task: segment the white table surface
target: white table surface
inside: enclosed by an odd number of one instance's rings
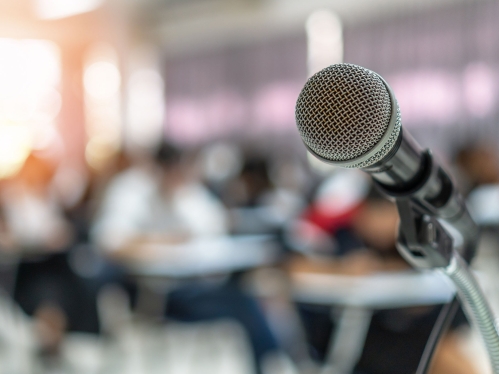
[[[226,236],[196,239],[180,244],[151,244],[143,249],[149,252],[153,251],[159,254],[153,260],[149,258],[143,260],[137,259],[125,263],[132,274],[140,276],[157,277],[185,278],[229,273],[250,268],[272,264],[276,261],[278,254],[278,247],[274,237],[270,235],[243,235],[241,236]]]
[[[414,271],[402,271],[404,272],[382,273],[363,276],[356,276],[308,273],[298,273],[293,276],[293,293],[295,301],[323,305],[336,305],[355,306],[370,309],[379,309],[441,304],[449,302],[455,294],[455,288],[452,284],[442,273],[435,271],[418,272]]]

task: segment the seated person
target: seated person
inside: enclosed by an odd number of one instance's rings
[[[44,158],[36,154],[32,154],[27,159],[19,174],[3,182],[1,191],[2,213],[5,224],[2,233],[2,250],[9,250],[21,258],[16,271],[13,299],[29,315],[35,317],[41,353],[51,356],[58,355],[65,331],[73,331],[95,333],[99,331],[96,298],[96,291],[93,286],[93,281],[76,273],[70,263],[70,253],[79,244],[73,223],[65,215],[65,208],[55,192],[54,183],[58,165],[52,160]]]
[[[210,237],[224,235],[227,231],[227,219],[224,207],[198,180],[192,169],[182,163],[180,151],[172,144],[163,143],[157,152],[154,163],[147,159],[142,159],[129,169],[116,176],[106,192],[92,231],[96,243],[115,259],[138,259],[144,254],[143,250],[150,244],[170,244],[183,243],[195,238]],[[249,336],[253,349],[257,370],[260,371],[264,359],[278,350],[278,346],[259,306],[254,298],[242,291],[237,282],[237,277],[231,277],[228,281],[208,282],[200,279],[180,287],[169,293],[166,309],[166,317],[186,321],[197,321],[221,318],[231,318],[241,323]]]
[[[337,273],[354,276],[387,271],[397,271],[410,268],[408,264],[401,258],[395,247],[396,231],[399,218],[395,204],[380,196],[373,190],[368,196],[356,201],[348,212],[340,217],[334,215],[330,221],[323,216],[320,222],[322,228],[310,221],[303,223],[310,237],[305,242],[317,249],[314,255],[295,257],[289,264],[289,272]],[[420,308],[402,308],[376,311],[373,315],[362,354],[354,370],[355,374],[409,374],[415,372],[430,333],[441,307],[422,307]],[[301,304],[299,308],[307,334],[312,357],[320,362],[325,361],[334,324],[331,318],[331,305],[322,306]],[[450,332],[441,341],[441,349],[436,354],[432,373],[475,373],[472,365],[460,354],[454,333]],[[455,319],[454,326],[465,323],[462,313]]]

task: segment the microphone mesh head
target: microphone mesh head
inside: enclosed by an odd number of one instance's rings
[[[388,130],[392,114],[392,104],[389,92],[383,80],[375,73],[362,67],[350,64],[336,64],[322,70],[310,78],[305,85],[298,98],[295,112],[298,129],[305,144],[315,153],[326,160],[344,162],[353,161],[370,151],[377,145]],[[349,167],[366,167],[378,161],[390,151],[398,135],[401,121],[397,121],[398,125],[389,140],[384,146],[382,152],[377,152],[375,156],[361,162],[344,166]]]

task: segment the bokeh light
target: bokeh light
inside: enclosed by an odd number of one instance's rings
[[[152,68],[144,68],[133,72],[129,78],[127,90],[127,117],[128,125],[125,134],[129,143],[133,143],[132,146],[138,146],[144,148],[148,148],[158,143],[162,136],[164,121],[164,83],[162,78],[158,71]]]
[[[39,18],[46,19],[52,19],[63,18],[94,10],[101,6],[104,1],[102,0],[73,0],[69,1],[65,0],[33,0],[34,2],[35,10]]]
[[[43,144],[40,139],[47,138],[47,134],[55,131],[55,121],[61,109],[62,99],[58,88],[61,73],[59,49],[55,43],[44,40],[19,40],[2,38],[0,42],[0,167],[0,178],[5,178],[15,174],[19,170],[34,144]]]
[[[83,75],[85,107],[85,123],[88,142],[85,151],[85,159],[92,168],[98,169],[104,166],[116,153],[120,149],[122,141],[121,84],[122,79],[119,67],[117,52],[110,44],[98,43],[89,47],[86,53],[85,69]]]
[[[110,62],[104,61],[100,61],[92,64],[85,70],[84,81],[85,89],[89,96],[96,100],[106,100],[111,98],[119,92],[121,81],[121,77],[118,69],[116,65]]]
[[[309,76],[332,64],[339,63],[343,61],[343,37],[341,20],[335,13],[327,9],[320,9],[312,13],[308,18],[306,22],[306,26],[308,50],[308,60]]]

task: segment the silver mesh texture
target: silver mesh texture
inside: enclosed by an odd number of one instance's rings
[[[397,107],[396,121],[393,129],[389,135],[389,137],[384,143],[381,149],[375,153],[375,154],[364,161],[360,161],[346,166],[344,167],[353,168],[364,168],[374,164],[379,161],[391,151],[397,140],[399,133],[400,133],[401,123],[400,109]]]
[[[324,69],[313,76],[308,80],[298,98],[295,112],[298,129],[304,142],[311,150],[324,159],[334,162],[344,162],[353,161],[369,152],[377,145],[388,130],[392,113],[392,105],[389,92],[384,82],[376,73],[356,65],[348,64],[336,64]],[[378,161],[390,151],[396,140],[400,130],[400,116],[397,111],[397,122],[389,137],[384,140],[385,144],[371,157],[343,166],[350,167],[366,167]]]

